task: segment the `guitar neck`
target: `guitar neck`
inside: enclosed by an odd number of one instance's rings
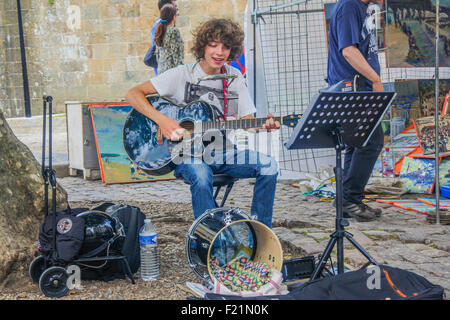
[[[243,129],[258,128],[263,126],[268,118],[253,118],[251,119],[243,119],[235,120],[202,122],[202,128],[204,131],[213,129],[222,130],[230,130]],[[283,117],[273,117],[274,121],[278,121],[282,124]]]

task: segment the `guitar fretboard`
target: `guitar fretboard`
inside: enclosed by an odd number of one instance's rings
[[[230,130],[241,129],[258,128],[263,126],[268,118],[254,118],[252,119],[243,119],[235,120],[202,122],[202,128],[204,131],[213,129],[220,130]],[[273,117],[274,121],[279,121],[282,125],[282,117]]]

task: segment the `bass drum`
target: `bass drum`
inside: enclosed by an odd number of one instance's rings
[[[249,215],[239,208],[214,208],[206,211],[199,217],[195,220],[186,237],[186,254],[189,265],[197,276],[211,285],[213,284],[210,264],[213,259],[217,259],[220,267],[243,255],[253,261],[264,262],[271,268],[281,271],[283,260],[282,248],[278,238],[270,228],[258,221],[251,219]]]

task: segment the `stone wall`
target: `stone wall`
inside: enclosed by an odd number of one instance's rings
[[[60,113],[64,112],[64,101],[118,101],[122,99],[129,88],[154,76],[153,70],[143,64],[142,60],[150,44],[150,29],[159,15],[157,8],[157,0],[54,0],[52,5],[49,0],[21,0],[32,115],[42,114],[42,94],[51,95],[54,99],[54,112]],[[0,3],[0,79],[0,108],[7,117],[19,117],[25,115],[18,21],[16,0],[5,0]],[[242,25],[247,0],[177,0],[180,14],[177,20],[177,25],[180,29],[185,43],[185,62],[194,61],[190,51],[192,44],[192,32],[201,22],[213,17],[231,18]],[[79,9],[79,27],[75,18]]]

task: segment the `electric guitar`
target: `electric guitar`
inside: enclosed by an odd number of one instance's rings
[[[172,141],[162,136],[161,131],[156,123],[133,108],[128,115],[123,128],[123,142],[124,148],[130,160],[146,173],[152,175],[164,175],[175,169],[174,158],[187,150],[191,150],[191,154],[195,156],[201,155],[205,144],[203,135],[208,132],[220,130],[259,128],[265,124],[267,118],[244,119],[238,120],[218,121],[216,114],[212,106],[206,102],[198,100],[181,107],[165,98],[158,96],[150,96],[146,98],[155,109],[167,116],[178,121],[179,125],[187,131],[189,137],[185,137],[180,141]],[[281,117],[274,117],[274,120],[289,127],[294,127],[302,115],[298,114]],[[180,142],[184,144],[180,149]],[[190,147],[186,148],[187,143]]]

